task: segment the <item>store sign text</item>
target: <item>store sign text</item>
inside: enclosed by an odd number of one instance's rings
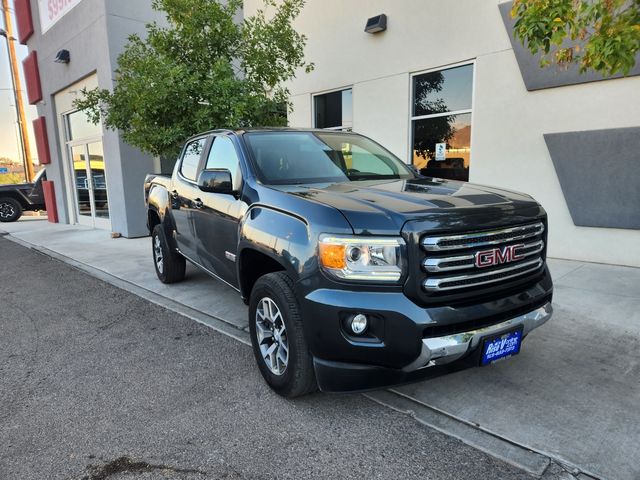
[[[83,0],[38,0],[38,5],[41,28],[43,34],[48,30],[67,13],[75,6]]]

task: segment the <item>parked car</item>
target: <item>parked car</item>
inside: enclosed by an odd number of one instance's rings
[[[356,134],[321,130],[268,129],[207,132],[187,140],[172,175],[149,175],[144,183],[156,276],[164,283],[180,282],[185,277],[185,259],[237,290],[249,307],[250,334],[257,364],[266,382],[281,395],[292,397],[314,391],[359,391],[410,382],[470,366],[486,365],[518,353],[524,336],[551,318],[552,282],[546,263],[547,217],[543,208],[530,196],[501,189],[421,176],[374,141]]]
[[[45,209],[42,181],[46,179],[46,172],[44,169],[36,175],[33,183],[0,185],[0,222],[13,222],[18,220],[22,215],[23,211],[36,211]]]

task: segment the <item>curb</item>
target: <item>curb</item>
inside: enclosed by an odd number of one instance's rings
[[[501,438],[493,435],[433,409],[393,390],[368,392],[365,396],[375,402],[412,417],[417,421],[434,429],[457,439],[481,451],[519,468],[535,476],[540,477],[544,474],[552,461],[547,457]]]

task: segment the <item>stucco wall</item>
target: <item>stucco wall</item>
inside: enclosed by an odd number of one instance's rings
[[[82,0],[42,36],[36,0],[31,0],[35,33],[28,41],[29,50],[37,50],[44,100],[37,105],[39,115],[46,116],[53,163],[47,167],[47,176],[55,182],[56,196],[60,221],[65,223],[70,221],[69,214],[71,206],[65,193],[70,187],[65,178],[62,163],[65,157],[63,153],[65,147],[59,134],[60,113],[55,110],[54,95],[89,75],[96,74],[99,88],[113,89],[113,71],[117,65],[116,60],[125,45],[128,35],[133,33],[144,34],[144,25],[153,20],[163,21],[163,17],[152,10],[148,1],[108,0]],[[154,159],[123,143],[119,133],[104,129],[103,134],[105,164],[112,230],[129,237],[146,235],[142,187],[145,174],[155,169]],[[55,54],[62,49],[70,50],[71,61],[67,65],[54,63]],[[67,95],[78,95],[74,91]]]
[[[289,86],[294,109],[289,119],[291,126],[312,127],[311,94],[342,87],[353,86],[354,130],[383,143],[407,162],[410,149],[410,74],[470,60],[475,61],[475,73],[472,128],[470,181],[524,191],[534,196],[548,210],[550,222],[549,254],[555,257],[640,266],[640,230],[578,227],[573,224],[543,134],[640,126],[640,109],[632,107],[640,104],[640,76],[528,92],[521,76],[508,34],[503,23],[497,1],[457,0],[405,0],[398,2],[379,0],[325,0],[321,1],[308,1],[296,24],[297,30],[309,37],[305,56],[317,66],[311,74],[300,73]],[[382,13],[388,15],[388,30],[375,36],[363,32],[367,18]],[[257,0],[248,0],[244,11],[250,15],[258,4]],[[598,188],[586,184],[583,188]]]

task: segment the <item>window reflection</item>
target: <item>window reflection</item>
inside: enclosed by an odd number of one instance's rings
[[[69,132],[69,140],[74,140],[97,136],[101,135],[101,127],[90,122],[85,112],[81,111],[76,111],[67,115]]]
[[[87,159],[85,145],[79,145],[77,146],[71,147],[73,166],[73,171],[75,179],[76,192],[76,200],[79,215],[90,217],[91,215],[91,208],[89,182],[86,167]]]
[[[105,167],[102,141],[88,144],[89,158],[94,191],[93,192],[96,211],[96,217],[103,218],[109,218],[109,210],[105,172]]]
[[[412,127],[413,149],[412,161],[423,175],[464,181],[468,182],[471,150],[471,116],[473,65],[464,66],[413,76],[413,106]]]
[[[413,163],[424,175],[457,180],[468,181],[469,164],[470,162],[471,114],[463,114],[461,115],[448,115],[413,121],[413,128],[414,147],[413,156]],[[446,143],[446,156],[442,161],[436,158],[435,146],[440,143]]]
[[[468,65],[462,66],[440,71],[427,73],[413,77],[414,93],[413,116],[418,116],[471,109],[472,95],[473,65]]]
[[[200,159],[200,158],[206,142],[204,138],[192,142],[187,145],[184,153],[182,163],[180,167],[180,171],[184,177],[195,182]]]

